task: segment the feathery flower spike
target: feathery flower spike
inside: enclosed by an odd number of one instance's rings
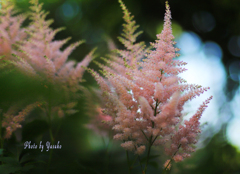
[[[184,114],[182,113],[184,104],[209,89],[208,87],[203,87],[199,85],[187,84],[185,80],[177,75],[187,70],[183,67],[187,63],[174,59],[180,55],[176,52],[180,50],[174,47],[175,44],[171,26],[171,13],[169,4],[166,1],[166,11],[164,19],[164,26],[162,32],[158,34],[156,42],[151,44],[153,49],[145,49],[145,44],[141,43],[135,43],[139,32],[135,34],[138,27],[123,2],[119,0],[121,6],[124,14],[123,18],[125,22],[122,37],[119,37],[119,41],[125,46],[126,50],[117,50],[118,55],[115,54],[110,56],[110,60],[104,58],[105,62],[109,63],[109,67],[99,64],[105,78],[101,77],[97,72],[87,69],[96,79],[102,91],[102,95],[104,103],[102,107],[105,113],[112,118],[107,124],[112,127],[114,135],[113,138],[123,142],[120,146],[129,151],[133,151],[137,154],[142,154],[147,148],[149,153],[152,146],[164,146],[167,154],[172,158],[165,163],[165,167],[170,168],[171,164],[168,163],[173,160],[180,161],[189,156],[195,149],[191,146],[197,142],[196,138],[200,131],[200,125],[199,120],[202,114],[212,97],[208,98],[200,107],[195,115],[188,121],[182,124]]]

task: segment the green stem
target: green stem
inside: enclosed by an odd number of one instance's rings
[[[141,169],[142,173],[143,171],[143,169],[140,157],[138,154],[137,156]],[[134,165],[136,158],[135,159],[131,166],[132,166],[134,167],[132,168],[137,167],[132,165]],[[135,149],[136,151],[137,149],[136,145],[135,147],[134,145]]]
[[[149,140],[143,130],[141,130],[141,131],[147,140],[148,142]]]
[[[157,139],[158,135],[153,139],[153,136],[150,137],[150,139],[148,139],[142,130],[141,130],[145,136],[149,143],[147,155],[147,159],[145,167],[143,173],[146,174],[148,163],[150,154],[151,148],[156,139]],[[154,116],[158,115],[157,114],[157,108],[159,104],[157,99],[156,101],[156,104],[154,110]],[[153,120],[152,122],[152,128],[154,128],[154,125],[155,127]]]
[[[152,136],[151,136],[149,141],[149,145],[147,155],[147,159],[145,167],[143,173],[146,174],[147,167],[149,159],[151,147],[152,145]]]
[[[103,136],[102,135],[102,139],[104,144],[106,148],[106,173],[108,173],[109,159],[109,153],[110,139],[108,143],[106,143]]]
[[[136,156],[131,165],[131,169],[135,167],[136,166],[132,166],[136,163],[135,162],[138,157],[139,156]]]
[[[168,166],[170,165],[172,161],[174,156],[176,155],[178,151],[181,146],[181,144],[179,144],[177,151],[173,154],[169,162],[165,168],[164,167],[163,172],[167,170]]]
[[[49,159],[48,164],[47,174],[48,174],[51,162],[52,158],[52,155],[53,149],[48,150],[50,151]],[[51,141],[52,146],[54,143],[52,131],[51,127],[49,130]]]
[[[1,140],[0,145],[0,149],[4,148],[3,147],[3,142],[2,129],[2,119],[3,113],[2,115],[2,110],[0,110],[0,142]]]
[[[49,100],[47,114],[49,122],[49,132],[52,146],[54,144],[54,140],[52,131],[51,116],[51,87],[49,87]],[[48,174],[52,158],[52,155],[53,149],[50,149],[50,152],[48,165],[47,174]]]
[[[63,121],[62,122],[62,118],[59,122],[58,126],[55,132],[55,137],[57,137],[61,126]]]
[[[128,166],[128,170],[129,174],[131,174],[131,168],[130,164],[128,151],[126,149],[126,154]]]
[[[155,141],[159,135],[157,135],[153,140],[151,144],[151,147]]]
[[[3,149],[4,141],[2,133],[2,124],[3,112],[4,111],[0,110],[0,149]],[[0,164],[3,164],[3,162],[0,162]],[[2,158],[3,154],[3,152],[1,155]]]
[[[143,170],[143,169],[140,157],[138,154],[138,159],[141,169],[142,172]]]

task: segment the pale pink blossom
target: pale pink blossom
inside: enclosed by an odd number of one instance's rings
[[[140,155],[144,153],[146,147],[142,145],[143,146],[138,147],[136,151],[136,154]]]
[[[61,117],[79,112],[73,108],[76,104],[76,99],[79,95],[79,91],[83,89],[81,82],[83,81],[82,77],[85,70],[83,67],[88,66],[91,60],[95,57],[94,53],[96,49],[93,49],[82,61],[78,63],[68,60],[69,56],[75,48],[85,41],[79,41],[70,45],[66,49],[61,50],[62,46],[67,43],[70,38],[60,41],[54,40],[55,35],[64,28],[61,28],[54,30],[50,27],[52,20],[46,20],[47,13],[42,10],[43,4],[39,4],[38,0],[29,0],[31,13],[16,15],[14,1],[8,0],[6,1],[1,1],[0,16],[0,66],[2,66],[2,60],[12,65],[23,74],[32,78],[32,80],[40,81],[47,90],[48,94],[46,103],[49,107],[43,107],[42,110],[50,115],[57,115]],[[29,105],[16,115],[21,108],[14,110],[15,105],[13,102],[13,106],[9,106],[9,110],[3,114],[2,126],[6,128],[6,138],[10,137],[13,131],[22,126],[20,124],[36,105],[36,104]],[[22,24],[26,17],[27,15],[31,21],[31,22],[28,26],[23,28]],[[59,98],[53,95],[56,91],[62,94]],[[61,97],[64,96],[67,102],[64,105]],[[7,66],[8,69],[13,68]]]
[[[127,141],[121,144],[121,146],[125,149],[130,151],[134,150],[134,145],[133,141]]]
[[[23,127],[19,124],[23,121],[24,121],[26,116],[34,109],[42,103],[36,102],[28,105],[23,109],[19,112],[18,111],[21,107],[21,105],[17,103],[16,103],[10,107],[6,113],[3,113],[2,126],[2,127],[6,128],[6,132],[4,138],[8,139],[9,138],[11,137],[12,133],[13,132],[18,128],[19,128]]]
[[[164,164],[164,168],[167,168],[165,169],[170,170],[171,166],[170,160],[168,159]]]
[[[135,43],[137,36],[142,32],[135,32],[138,27],[123,3],[119,0],[124,13],[124,19],[126,23],[123,25],[124,31],[119,40],[125,47],[125,50],[116,50],[117,54],[112,54],[109,60],[104,59],[110,67],[97,63],[103,70],[101,71],[105,78],[101,77],[98,73],[90,69],[87,70],[94,76],[102,91],[102,97],[104,102],[102,107],[107,114],[113,119],[108,125],[112,127],[114,133],[113,138],[123,142],[121,145],[124,149],[133,151],[137,154],[142,154],[145,148],[153,145],[165,147],[166,152],[174,161],[180,161],[189,156],[195,149],[191,146],[197,142],[197,136],[200,132],[200,120],[202,113],[206,108],[212,97],[206,100],[200,107],[195,115],[188,121],[182,123],[183,117],[183,107],[186,102],[201,94],[209,89],[198,85],[190,84],[186,84],[186,81],[177,75],[187,70],[181,66],[187,65],[184,61],[174,60],[180,55],[176,52],[180,50],[174,47],[174,36],[172,35],[170,6],[166,2],[166,10],[163,31],[157,35],[157,39],[155,43],[151,43],[153,49],[147,48],[143,42]]]
[[[14,53],[13,45],[20,41],[24,39],[26,39],[27,34],[23,31],[25,31],[25,29],[22,29],[21,26],[26,17],[26,16],[22,14],[14,16],[14,11],[15,11],[14,7],[14,3],[11,1],[1,1],[1,6],[0,11],[1,15],[0,22],[0,56],[5,55],[5,60],[12,60],[16,59],[12,56],[11,57],[11,53]]]
[[[18,68],[21,72],[38,80],[56,85],[58,87],[68,91],[74,93],[80,90],[81,88],[80,82],[82,81],[82,77],[85,70],[82,66],[87,66],[94,57],[94,53],[96,49],[93,49],[81,62],[77,63],[73,61],[68,61],[69,56],[75,48],[85,41],[79,41],[72,44],[62,51],[61,48],[70,38],[60,41],[54,40],[55,35],[64,28],[55,29],[55,30],[49,27],[53,21],[45,19],[47,14],[47,13],[42,10],[42,4],[38,4],[38,0],[31,0],[31,11],[29,17],[31,19],[31,23],[26,28],[21,28],[21,25],[24,19],[24,15],[13,17],[12,11],[15,5],[7,1],[7,3],[3,3],[4,8],[1,8],[2,14],[0,21],[0,26],[1,30],[0,35],[3,40],[0,44],[0,49],[4,49],[0,55],[4,54],[7,60]],[[7,33],[7,27],[11,28]],[[11,47],[14,43],[15,49]],[[7,48],[9,44],[11,48]]]

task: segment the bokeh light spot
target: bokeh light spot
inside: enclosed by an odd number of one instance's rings
[[[228,44],[228,48],[230,52],[233,56],[240,57],[240,36],[232,36],[229,41]]]
[[[70,19],[71,19],[76,16],[79,12],[80,8],[79,10],[79,6],[75,1],[69,2],[68,1],[66,2],[61,6],[62,12],[64,17],[69,20]]]
[[[199,31],[203,32],[207,32],[211,31],[215,27],[216,23],[214,18],[212,14],[208,12],[204,11],[202,11],[194,13],[193,18],[192,16],[192,21],[195,28]]]
[[[231,79],[235,81],[239,81],[240,75],[240,61],[234,61],[236,62],[232,62],[229,66],[229,74]]]
[[[73,7],[68,3],[64,3],[62,6],[62,8],[64,16],[69,17],[73,17],[74,13],[73,11]]]
[[[193,53],[199,51],[199,50],[201,46],[201,40],[199,36],[193,32],[184,32],[179,39],[178,41],[177,39],[177,47],[180,48],[181,48],[180,54],[188,54]]]
[[[218,44],[214,42],[210,41],[209,41],[205,42],[205,43],[203,47],[204,54],[205,54],[207,58],[212,58],[221,59],[222,57],[222,50]]]

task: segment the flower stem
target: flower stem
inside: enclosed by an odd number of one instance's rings
[[[153,138],[152,134],[149,140],[147,138],[147,136],[146,139],[149,141],[149,145],[147,155],[147,159],[146,164],[144,169],[143,174],[146,174],[147,167],[149,159],[151,148],[156,139],[157,139],[158,135],[153,139]],[[154,110],[154,116],[158,115],[157,114],[157,108],[159,104],[158,100],[156,100],[156,104]],[[152,128],[154,128],[154,124],[155,125],[153,121],[152,122]],[[145,133],[143,131],[141,132]],[[147,135],[143,134],[145,135],[145,136]]]
[[[3,116],[3,112],[4,111],[0,110],[0,149],[3,149],[4,141],[2,133],[2,122]],[[0,156],[2,157],[3,156],[3,152]],[[0,162],[0,164],[3,164],[3,162]]]
[[[131,168],[130,164],[128,151],[126,149],[126,154],[128,166],[128,173],[131,174]]]
[[[138,158],[141,169],[143,172],[143,169],[140,157],[138,154]]]
[[[130,169],[134,168],[134,166],[135,162],[138,157],[139,156],[136,156],[132,163],[130,168],[132,168]]]
[[[109,154],[110,148],[109,150],[110,146],[109,148],[110,144],[110,140],[109,139],[108,143],[106,143],[103,136],[102,137],[103,143],[106,149],[105,159],[106,157],[105,161],[106,163],[105,168],[106,166],[106,174],[108,174],[108,169],[109,171],[108,167],[109,169],[109,164],[110,152]]]
[[[51,87],[49,87],[49,97],[47,113],[48,118],[49,122],[49,132],[52,146],[54,144],[54,140],[52,131],[51,116]],[[52,149],[50,149],[50,152],[48,164],[47,174],[48,174],[51,162],[52,156]]]
[[[146,174],[147,167],[149,159],[151,147],[152,145],[152,136],[151,136],[149,141],[149,145],[147,155],[147,159],[145,167],[143,173]]]
[[[1,140],[0,145],[0,149],[4,148],[3,147],[3,142],[2,129],[2,119],[3,113],[2,115],[2,110],[0,110],[0,142]]]
[[[163,170],[163,172],[167,170],[168,167],[171,163],[173,159],[173,158],[177,153],[181,146],[181,144],[179,144],[177,151],[173,154],[169,162]]]

